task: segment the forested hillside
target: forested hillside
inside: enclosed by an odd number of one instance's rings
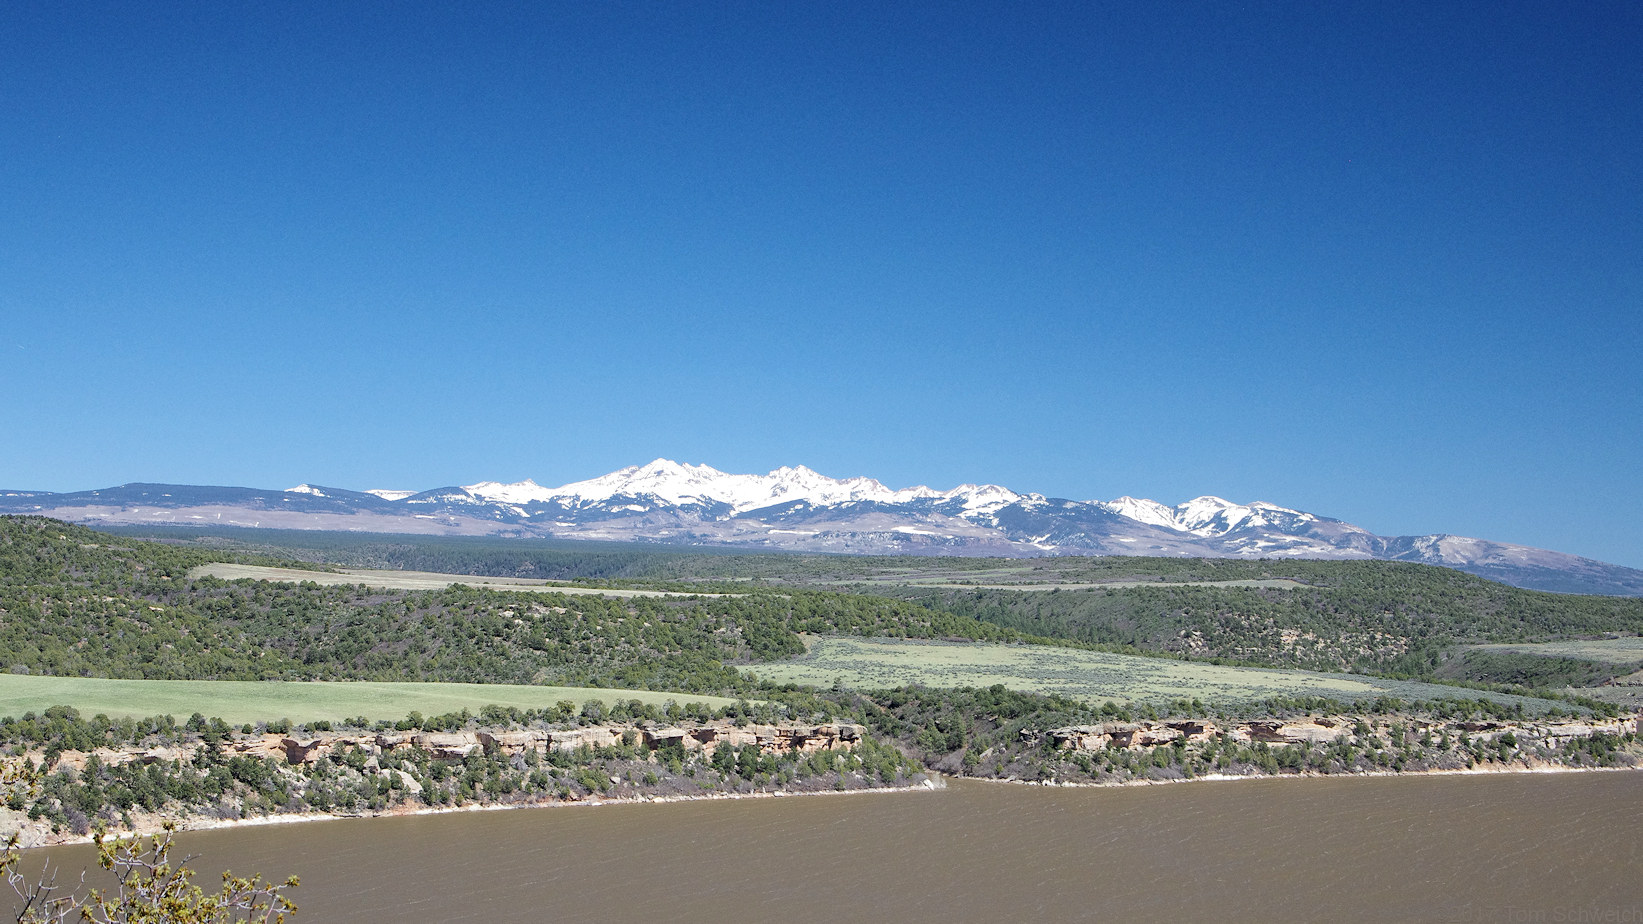
[[[106,535],[42,518],[0,518],[0,661],[10,670],[58,675],[161,679],[407,680],[584,685],[703,692],[737,692],[750,686],[733,666],[802,652],[800,631],[1010,640],[1017,632],[913,603],[881,597],[794,589],[760,590],[736,597],[606,599],[598,596],[501,592],[460,587],[418,592],[186,578],[188,568],[219,555]]]
[[[198,549],[269,554],[349,567],[423,571],[457,574],[561,580],[712,578],[719,575],[749,574],[745,560],[761,561],[773,556],[689,551],[622,543],[481,537],[433,537],[395,534],[341,533],[303,530],[237,529],[204,536],[199,530],[177,527],[131,528],[114,528],[113,533],[154,539]]]
[[[1139,586],[1116,589],[1063,589],[1036,591],[962,588],[905,588],[898,595],[1024,633],[1277,666],[1437,677],[1456,645],[1473,642],[1531,641],[1590,634],[1643,632],[1643,601],[1627,598],[1564,595],[1522,590],[1442,568],[1379,562],[1266,562],[1263,574],[1304,580],[1310,587]],[[1187,574],[1206,574],[1195,566]]]
[[[1468,662],[1444,658],[1464,639],[1516,640],[1638,626],[1637,610],[1627,601],[1528,594],[1437,569],[1278,563],[1182,563],[1154,569],[1171,578],[1306,577],[1307,586],[1244,588],[1163,585],[1101,589],[1003,590],[975,586],[1002,579],[998,563],[801,560],[788,556],[658,556],[621,550],[536,549],[531,554],[562,556],[556,576],[578,578],[572,561],[632,581],[706,578],[729,595],[620,597],[452,586],[427,592],[189,577],[190,569],[211,559],[285,565],[301,551],[273,545],[216,549],[116,537],[44,518],[0,518],[0,662],[9,672],[109,678],[450,681],[611,687],[746,697],[721,711],[724,721],[862,722],[871,733],[849,753],[783,757],[755,746],[685,755],[629,739],[540,756],[487,748],[449,761],[418,744],[403,759],[365,768],[363,752],[344,750],[313,762],[236,754],[274,741],[301,749],[330,722],[299,728],[275,718],[234,728],[211,719],[209,702],[184,726],[165,716],[144,723],[80,716],[65,706],[31,714],[0,722],[0,744],[78,753],[84,769],[58,765],[41,800],[16,809],[55,829],[82,830],[94,819],[125,824],[138,808],[240,817],[276,811],[362,811],[395,805],[575,799],[611,792],[635,794],[906,784],[921,762],[950,772],[1016,778],[1114,782],[1219,773],[1336,772],[1444,768],[1535,761],[1562,766],[1625,765],[1634,739],[1614,722],[1575,734],[1557,723],[1561,715],[1615,717],[1614,706],[1522,701],[1464,691],[1429,702],[1292,699],[1245,702],[1158,701],[1139,686],[1104,704],[955,679],[938,689],[894,679],[873,690],[836,682],[806,687],[758,680],[749,668],[802,653],[802,633],[1138,647],[1158,658],[1218,657],[1285,665],[1434,669]],[[535,734],[605,720],[601,705],[571,716],[568,703],[531,717],[497,711],[350,720],[356,736],[434,730],[475,736],[522,722]],[[1112,569],[1133,580],[1148,561],[1058,563],[1050,573],[1011,566],[1012,581],[1032,586]],[[1332,712],[1330,742],[1284,737],[1278,716]],[[1547,683],[1545,672],[1510,673],[1521,653],[1479,652],[1475,660],[1509,682]],[[622,703],[632,721],[672,724],[691,711]],[[1090,751],[1079,736],[1142,734],[1135,747]],[[821,588],[848,567],[870,593]],[[508,551],[467,547],[473,565],[493,569]],[[1448,723],[1466,733],[1411,734],[1409,721]],[[194,755],[147,763],[142,753],[180,746]],[[81,751],[122,742],[131,753],[101,758]],[[1469,731],[1491,724],[1497,738],[1473,740]],[[416,565],[450,567],[435,551]]]
[[[800,653],[799,633],[1044,641],[1217,661],[1543,688],[1597,683],[1624,671],[1579,660],[1465,653],[1467,643],[1529,641],[1643,631],[1643,600],[1529,592],[1447,569],[1402,563],[1119,558],[1036,561],[685,553],[609,545],[590,547],[435,539],[389,543],[378,537],[263,534],[214,549],[199,540],[163,543],[116,537],[40,518],[2,518],[0,527],[0,663],[5,669],[67,675],[180,679],[352,679],[575,684],[732,694],[749,688],[735,667]],[[736,592],[735,596],[625,599],[453,588],[415,592],[186,578],[188,568],[208,560],[289,561],[302,556],[338,564],[399,565],[493,575],[521,575]],[[1184,586],[1182,582],[1260,580],[1282,586]]]

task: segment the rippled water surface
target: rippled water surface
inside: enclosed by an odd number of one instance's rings
[[[301,876],[298,922],[787,922],[1228,921],[1578,921],[1643,923],[1643,772],[1237,781],[1116,789],[1058,789],[960,781],[943,791],[641,805],[607,805],[338,821],[183,834],[178,840],[200,869]],[[89,847],[39,851],[75,874],[92,859]]]

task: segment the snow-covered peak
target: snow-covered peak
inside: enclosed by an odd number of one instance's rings
[[[520,482],[512,483],[504,483],[489,481],[463,486],[464,490],[473,495],[489,501],[514,504],[545,500],[552,496],[550,492],[528,478]]]
[[[1235,530],[1260,527],[1274,527],[1285,531],[1317,521],[1313,515],[1265,502],[1240,505],[1211,495],[1192,500],[1178,507],[1178,521],[1190,532],[1205,537],[1222,536]]]
[[[305,483],[297,486],[285,489],[285,493],[291,493],[306,494],[321,497],[327,496],[323,491],[311,485]]]
[[[1223,536],[1236,530],[1257,527],[1275,527],[1281,529],[1292,529],[1317,520],[1313,515],[1263,502],[1241,505],[1213,495],[1205,495],[1172,507],[1150,500],[1125,496],[1112,501],[1099,503],[1104,509],[1143,523],[1207,538]]]
[[[728,497],[747,492],[737,480],[752,477],[730,475],[706,465],[690,465],[659,458],[645,465],[628,467],[591,479],[542,490],[547,497],[567,502],[597,502],[616,496],[650,495],[672,504],[726,502]]]
[[[466,492],[488,501],[518,504],[556,501],[572,505],[596,503],[620,496],[650,496],[672,505],[727,505],[735,514],[794,501],[823,507],[855,502],[899,504],[922,499],[963,500],[966,511],[989,511],[1019,500],[1021,495],[996,485],[963,485],[945,493],[922,486],[894,491],[872,477],[832,478],[804,466],[782,466],[763,475],[726,473],[704,464],[694,465],[660,458],[644,465],[627,467],[598,477],[547,489],[530,480],[514,483],[483,482],[465,487]]]
[[[552,491],[557,497],[586,503],[600,501],[616,495],[650,495],[672,504],[726,504],[736,512],[796,501],[825,505],[864,500],[887,500],[894,493],[875,480],[861,477],[842,480],[830,478],[803,466],[783,466],[764,475],[729,474],[705,465],[682,464],[662,458],[645,465],[630,467],[591,480],[568,484]]]
[[[1159,502],[1147,499],[1138,499],[1126,495],[1109,502],[1098,502],[1098,505],[1111,512],[1147,524],[1177,530],[1183,528],[1177,523],[1175,510]]]
[[[1021,500],[1024,496],[1001,486],[992,484],[979,485],[975,484],[964,484],[938,496],[951,500],[955,499],[962,500],[966,512],[989,513]]]
[[[1175,508],[1176,521],[1181,529],[1201,535],[1209,535],[1223,533],[1235,528],[1253,513],[1252,509],[1212,495],[1206,495],[1189,500]]]
[[[865,500],[886,500],[894,493],[873,478],[857,477],[843,480],[830,478],[801,465],[796,467],[783,466],[764,476],[727,476],[746,479],[745,486],[748,490],[747,499],[755,505],[744,509],[796,500],[822,505]]]

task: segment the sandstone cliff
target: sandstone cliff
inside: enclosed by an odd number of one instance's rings
[[[1362,717],[1322,716],[1290,721],[1259,720],[1220,724],[1207,720],[1172,720],[1152,722],[1109,722],[1056,728],[1044,733],[1055,747],[1072,751],[1136,750],[1180,742],[1187,745],[1218,738],[1241,744],[1308,745],[1338,742],[1357,744],[1399,736],[1424,740],[1445,736],[1477,742],[1496,742],[1509,733],[1520,748],[1539,744],[1553,749],[1598,735],[1618,736],[1642,731],[1643,719],[1635,717],[1586,721],[1467,721],[1439,722],[1403,717],[1367,719]],[[1023,732],[1024,737],[1033,738],[1038,732]]]
[[[571,752],[583,747],[604,748],[642,743],[652,749],[675,746],[708,758],[721,746],[757,746],[762,753],[783,754],[854,749],[866,733],[864,726],[847,723],[812,725],[738,725],[728,721],[679,726],[618,724],[552,729],[505,730],[487,729],[449,733],[429,732],[316,732],[305,735],[236,735],[221,744],[224,752],[262,758],[273,758],[292,765],[313,764],[337,752],[355,748],[374,757],[415,747],[440,760],[460,761],[475,753],[511,755],[528,753]],[[105,766],[193,760],[206,743],[198,742],[151,748],[100,748],[91,752],[63,751],[55,765],[83,771],[92,757]],[[37,764],[44,762],[45,754],[33,751],[27,755]]]

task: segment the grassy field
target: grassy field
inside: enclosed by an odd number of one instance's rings
[[[704,702],[717,709],[734,701],[711,696],[608,689],[443,683],[120,680],[31,676],[0,674],[0,716],[18,716],[57,705],[73,706],[86,716],[98,715],[141,717],[169,714],[181,720],[196,712],[235,724],[283,718],[301,722],[365,716],[370,719],[401,719],[413,710],[432,717],[466,708],[476,712],[486,704],[541,709],[567,699],[571,702],[633,700],[658,704],[668,702]]]
[[[855,689],[889,688],[912,683],[933,687],[1002,685],[1020,691],[1058,694],[1090,702],[1164,702],[1197,697],[1207,704],[1235,705],[1277,696],[1320,696],[1346,700],[1370,699],[1385,695],[1407,699],[1469,698],[1486,697],[1538,711],[1550,705],[1547,701],[1479,692],[1438,685],[1351,675],[1234,667],[1041,646],[832,637],[810,639],[810,651],[798,660],[756,666],[755,673],[768,680],[828,687],[836,682]]]
[[[248,579],[281,582],[312,582],[322,585],[361,585],[377,589],[414,591],[443,589],[454,584],[471,587],[503,591],[527,591],[615,597],[722,596],[714,594],[692,594],[664,591],[596,588],[526,578],[485,577],[427,572],[358,569],[345,569],[338,572],[322,572],[240,564],[214,563],[191,569],[190,578],[212,577],[224,580]]]
[[[1626,665],[1643,662],[1643,637],[1625,637],[1612,639],[1583,640],[1537,643],[1487,644],[1467,646],[1472,650],[1569,658],[1609,664]]]

